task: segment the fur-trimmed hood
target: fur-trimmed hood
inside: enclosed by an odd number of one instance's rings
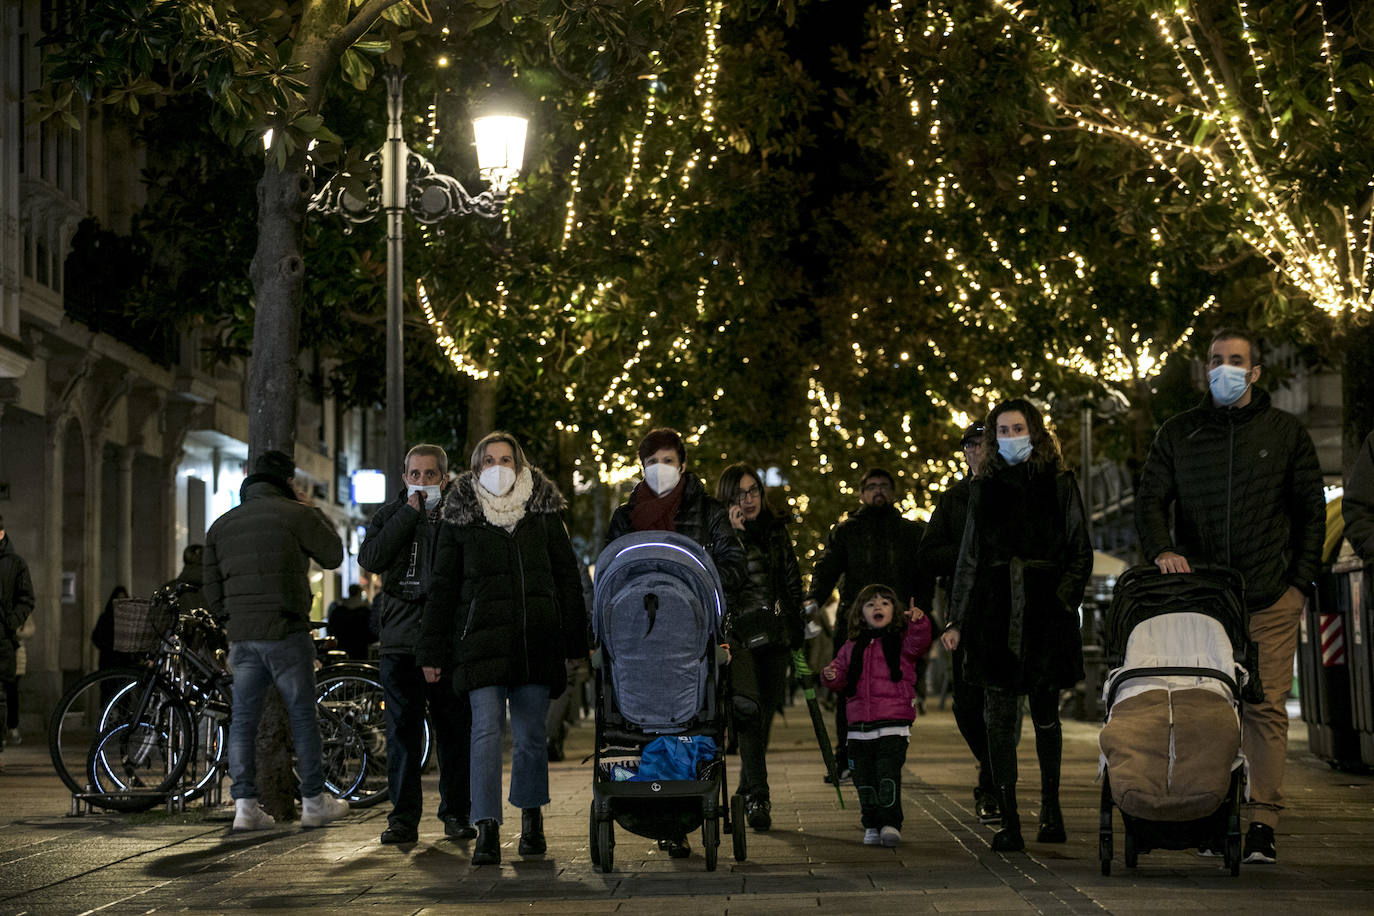
[[[469,470],[456,477],[444,496],[440,516],[443,523],[458,526],[482,524],[486,521],[474,487],[478,485],[475,475]],[[555,484],[536,467],[531,464],[528,468],[532,478],[532,492],[525,504],[526,514],[554,514],[566,509],[568,503]]]

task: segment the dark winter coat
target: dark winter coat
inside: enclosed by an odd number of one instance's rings
[[[408,491],[403,489],[397,497],[379,509],[369,522],[358,556],[358,563],[363,569],[382,575],[382,590],[375,599],[374,617],[379,620],[380,654],[414,654],[421,638],[421,622],[432,566],[437,526],[430,521],[428,514],[408,505]]]
[[[972,683],[1025,693],[1048,688],[1070,688],[1083,678],[1083,659],[1077,611],[1091,573],[1093,558],[1083,506],[1072,472],[1034,466],[1028,461],[1011,467],[995,455],[986,474],[971,481],[968,519],[951,589],[950,627],[958,627],[965,677]]]
[[[953,578],[967,520],[972,478],[971,473],[957,481],[942,494],[925,528],[918,552],[918,563],[927,576]]]
[[[1166,549],[1179,553],[1192,564],[1226,566],[1237,570],[1244,576],[1247,607],[1253,611],[1273,605],[1291,585],[1310,594],[1318,568],[1325,530],[1325,508],[1321,473],[1311,436],[1295,417],[1272,406],[1268,392],[1252,388],[1252,401],[1242,408],[1218,408],[1207,395],[1203,404],[1171,418],[1161,426],[1146,460],[1136,494],[1136,525],[1145,559],[1152,561]],[[1170,508],[1174,509],[1174,532],[1169,531]]]
[[[822,554],[813,568],[809,597],[823,606],[836,586],[840,585],[840,603],[836,617],[843,622],[860,590],[871,584],[883,584],[895,589],[899,599],[899,612],[905,612],[912,597],[921,609],[929,612],[933,590],[932,577],[923,570],[918,561],[918,553],[924,530],[924,524],[903,517],[895,506],[876,507],[865,505],[834,527],[829,536]],[[836,645],[840,645],[845,627],[842,623],[837,628]]]
[[[743,548],[730,524],[726,510],[718,501],[708,495],[702,482],[692,471],[683,474],[683,494],[674,522],[676,532],[701,544],[713,561],[727,595],[737,593],[744,585],[747,573]],[[634,530],[631,517],[636,497],[632,492],[630,499],[615,510],[612,516],[605,540],[606,544]]]
[[[14,550],[10,537],[6,535],[0,542],[0,679],[10,679],[16,675],[16,655],[20,642],[19,632],[34,609],[35,598],[31,579],[26,562]]]
[[[1357,456],[1349,478],[1345,481],[1342,511],[1346,536],[1356,553],[1369,565],[1374,565],[1374,433],[1371,433],[1365,440]]]
[[[338,567],[343,559],[343,545],[337,532],[320,510],[298,502],[284,483],[259,474],[247,477],[241,489],[242,503],[217,519],[207,534],[203,560],[204,577],[203,590],[208,609],[218,618],[227,618],[228,641],[278,640],[309,629],[312,598],[308,580],[311,559],[327,570]]]
[[[452,670],[454,689],[460,692],[491,686],[548,685],[554,698],[564,692],[567,680],[564,659],[585,657],[587,649],[587,621],[578,562],[560,514],[567,504],[561,493],[537,468],[530,468],[534,483],[522,517],[512,532],[487,522],[477,498],[475,476],[468,471],[455,480],[445,495],[422,624],[421,641],[416,653],[419,665]]]
[[[745,522],[744,530],[738,533],[745,555],[746,579],[743,587],[727,599],[732,618],[737,618],[741,614],[763,609],[778,616],[790,648],[803,646],[802,590],[801,577],[792,541],[782,519],[766,509],[755,520]]]

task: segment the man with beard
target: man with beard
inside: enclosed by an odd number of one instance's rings
[[[813,567],[810,590],[803,608],[812,615],[826,602],[838,584],[840,591],[839,616],[846,614],[861,590],[867,585],[882,584],[895,589],[903,608],[917,607],[926,610],[931,605],[932,583],[921,571],[917,559],[924,528],[922,523],[902,517],[896,506],[897,492],[893,476],[883,468],[871,468],[863,476],[859,485],[862,506],[832,529],[822,554]],[[836,757],[840,767],[839,780],[844,781],[849,775],[847,748],[847,724],[843,702],[836,708]],[[837,654],[846,637],[845,626],[836,626],[833,649]]]

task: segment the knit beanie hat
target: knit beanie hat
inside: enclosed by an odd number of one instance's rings
[[[254,474],[275,478],[283,482],[290,480],[295,474],[295,466],[293,460],[284,453],[278,450],[270,450],[257,457],[254,463]]]

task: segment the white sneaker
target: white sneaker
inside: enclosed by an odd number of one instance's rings
[[[881,841],[879,828],[865,828],[863,840],[864,845],[879,845]]]
[[[232,827],[233,831],[247,831],[265,829],[275,826],[275,818],[264,810],[257,798],[240,798],[235,800],[236,812]]]
[[[348,813],[350,809],[347,802],[327,793],[322,794],[309,798],[304,798],[302,802],[302,812],[300,821],[302,828],[310,828],[319,827],[331,822]]]
[[[901,841],[901,834],[898,828],[891,826],[884,826],[880,832],[880,841],[882,846],[887,847],[896,847]]]

